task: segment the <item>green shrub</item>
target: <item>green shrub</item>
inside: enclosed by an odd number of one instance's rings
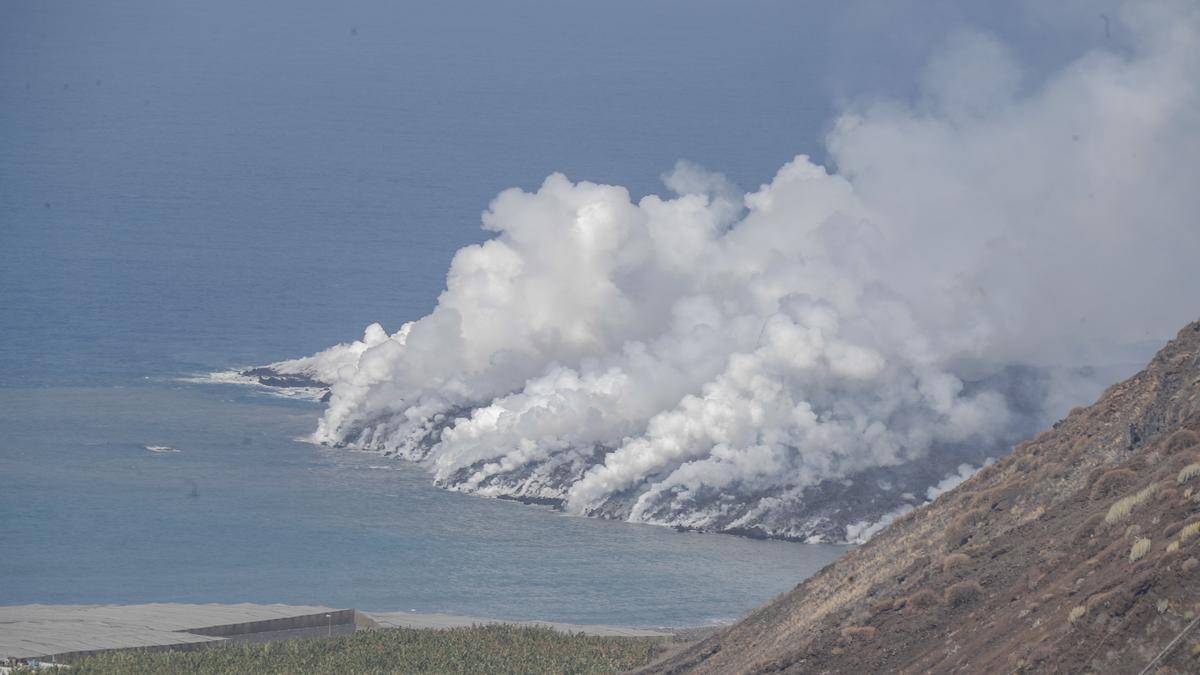
[[[358,632],[347,636],[265,643],[233,642],[195,651],[166,651],[126,650],[109,652],[81,659],[68,671],[75,675],[99,673],[197,673],[219,675],[239,673],[598,673],[619,672],[645,665],[659,653],[661,640],[570,635],[542,627],[521,627],[509,625],[489,625],[443,630],[403,628]]]

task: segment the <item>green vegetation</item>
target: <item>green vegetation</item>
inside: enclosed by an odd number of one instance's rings
[[[68,671],[74,674],[109,673],[209,673],[213,674],[258,673],[608,673],[628,670],[648,663],[664,649],[662,639],[602,637],[563,634],[547,628],[490,625],[444,630],[393,629],[359,632],[347,636],[265,643],[230,643],[194,651],[160,651],[128,650],[105,653],[80,660]]]

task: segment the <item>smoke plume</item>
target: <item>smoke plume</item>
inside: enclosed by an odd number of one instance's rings
[[[361,341],[273,367],[328,382],[332,395],[314,438],[321,443],[380,451],[427,463],[439,485],[483,495],[558,504],[570,512],[684,527],[794,537],[845,538],[845,525],[921,503],[929,489],[974,467],[1096,393],[1103,380],[1091,366],[1126,364],[1129,346],[1165,337],[1195,315],[1200,292],[1200,10],[1192,3],[1130,3],[1111,21],[1130,36],[1127,48],[1089,51],[1050,76],[1030,82],[1002,40],[983,32],[958,31],[924,69],[920,98],[857,103],[837,118],[827,139],[829,168],[801,155],[782,167],[768,184],[744,193],[717,174],[683,162],[663,178],[671,194],[632,201],[626,189],[550,175],[535,193],[512,189],[499,193],[482,218],[492,239],[457,252],[435,310],[390,335],[374,324]]]

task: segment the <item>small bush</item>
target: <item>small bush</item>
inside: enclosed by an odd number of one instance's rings
[[[1068,615],[1068,620],[1070,624],[1076,623],[1079,619],[1083,617],[1086,612],[1086,607],[1081,605],[1073,608]]]
[[[923,609],[935,606],[939,604],[940,600],[936,593],[929,589],[922,589],[907,598],[906,605],[914,608]]]
[[[1170,603],[1168,599],[1159,599],[1156,604],[1156,609],[1160,614],[1165,612],[1170,608]]]
[[[1192,463],[1181,469],[1177,477],[1177,483],[1182,484],[1200,475],[1200,463]]]
[[[957,548],[968,542],[974,535],[980,524],[984,522],[989,512],[987,508],[974,508],[955,519],[945,531],[945,542],[950,549]]]
[[[1183,563],[1182,568],[1183,572],[1190,572],[1200,565],[1200,561],[1193,557],[1188,559]]]
[[[970,556],[962,553],[954,553],[944,557],[942,561],[942,568],[944,572],[949,572],[970,562]]]
[[[869,607],[869,615],[873,616],[890,611],[896,607],[894,599],[889,597],[885,597],[872,602]]]
[[[972,602],[982,595],[983,589],[976,581],[964,581],[952,585],[947,588],[944,594],[944,599],[947,604],[953,607],[959,607]]]
[[[1076,544],[1084,542],[1090,539],[1103,530],[1104,520],[1104,515],[1097,513],[1086,519],[1075,532],[1073,540]]]
[[[1135,562],[1145,557],[1150,550],[1151,546],[1151,540],[1146,538],[1140,538],[1134,542],[1130,550],[1129,559],[1130,562]]]
[[[1088,598],[1085,604],[1088,613],[1099,607],[1100,608],[1108,609],[1118,605],[1122,599],[1123,595],[1118,588],[1110,591],[1096,594]]]
[[[874,639],[876,632],[876,628],[869,626],[847,626],[841,629],[841,634],[842,638],[848,641],[858,641],[862,642]]]
[[[1090,493],[1090,498],[1097,501],[1113,497],[1126,491],[1137,483],[1137,474],[1131,470],[1122,468],[1104,472],[1095,482]]]
[[[976,507],[982,511],[978,512],[983,514],[1002,503],[1009,495],[1011,486],[1007,485],[1000,486],[982,490],[974,494],[971,501],[972,506]]]
[[[1166,444],[1164,450],[1168,455],[1200,444],[1200,437],[1193,431],[1186,429],[1180,429],[1171,435]]]

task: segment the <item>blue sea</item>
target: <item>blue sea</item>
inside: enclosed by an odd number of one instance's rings
[[[315,428],[321,405],[231,386],[189,382],[196,375],[301,356],[356,337],[373,320],[391,330],[433,308],[454,251],[487,238],[478,222],[491,197],[508,186],[535,188],[548,173],[628,186],[635,197],[662,190],[659,176],[683,158],[719,171],[753,189],[798,152],[822,158],[821,140],[839,99],[854,98],[854,85],[895,94],[907,86],[893,74],[922,58],[915,40],[891,34],[881,16],[876,52],[868,58],[844,43],[845,22],[823,3],[678,1],[548,2],[79,2],[9,0],[0,14],[0,603],[277,602],[644,626],[680,626],[731,620],[802,581],[844,551],[842,547],[752,540],[564,516],[549,509],[456,494],[434,488],[423,468],[363,453],[318,447],[299,440]]]

